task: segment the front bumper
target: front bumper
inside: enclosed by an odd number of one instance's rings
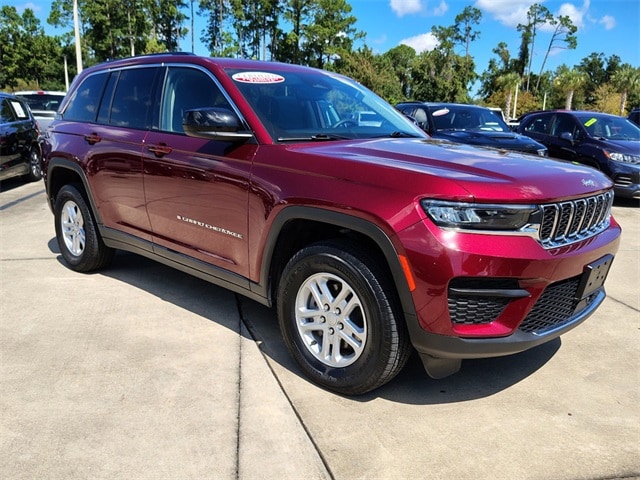
[[[412,293],[417,315],[407,321],[412,343],[427,365],[426,359],[444,359],[459,360],[467,358],[482,358],[507,355],[521,352],[551,340],[579,325],[594,313],[605,297],[604,279],[619,245],[620,228],[613,218],[607,229],[595,236],[580,242],[555,249],[545,249],[532,238],[442,231],[426,220],[400,233],[403,245],[408,246],[407,255],[415,275],[416,287]],[[599,277],[588,274],[591,265],[603,269]],[[593,283],[592,287],[585,289],[585,279]],[[455,368],[450,365],[443,370]]]

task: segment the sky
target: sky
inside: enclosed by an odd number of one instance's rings
[[[519,23],[526,23],[526,12],[532,3],[543,4],[553,15],[568,15],[577,27],[577,46],[575,50],[559,49],[553,50],[544,69],[554,71],[561,63],[573,67],[592,53],[604,53],[605,58],[615,54],[624,62],[640,68],[640,0],[399,0],[347,0],[352,8],[352,15],[358,20],[354,28],[367,34],[364,41],[376,53],[383,53],[401,44],[409,45],[419,52],[433,48],[436,44],[430,30],[434,26],[452,26],[455,22],[455,17],[467,6],[478,8],[482,13],[482,19],[476,30],[480,30],[480,37],[470,45],[470,54],[474,57],[477,74],[486,70],[490,59],[497,56],[491,51],[502,41],[508,45],[512,58],[517,57],[521,37],[516,28]],[[51,4],[49,0],[2,0],[2,4],[15,6],[20,14],[26,8],[32,8],[48,34],[57,34],[46,22]],[[533,54],[532,71],[538,74],[552,34],[543,29],[537,36]],[[195,54],[208,55],[207,48],[198,40],[205,26],[202,19],[196,15],[195,26]],[[191,51],[191,34],[181,41],[182,50]]]

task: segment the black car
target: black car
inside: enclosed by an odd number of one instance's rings
[[[640,108],[637,108],[633,110],[630,113],[627,118],[635,124],[640,126]]]
[[[611,178],[615,185],[615,194],[620,197],[640,199],[640,127],[620,116],[588,111],[543,111],[526,114],[520,123],[518,132],[528,136],[547,146],[551,157],[582,163],[601,170]]]
[[[543,156],[547,156],[547,147],[525,136],[515,133],[504,121],[499,113],[488,108],[466,104],[418,102],[404,102],[396,105],[396,108],[406,115],[412,117],[421,128],[434,138],[448,140],[454,142],[523,152]]]
[[[37,123],[25,101],[12,95],[0,92],[0,181],[13,177],[22,176],[31,181],[39,180],[42,176],[41,163],[41,150],[38,142],[39,134]]]

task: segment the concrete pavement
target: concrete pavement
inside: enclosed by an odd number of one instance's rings
[[[91,275],[73,273],[62,264],[41,183],[2,182],[0,198],[0,478],[175,479],[409,479],[593,479],[640,478],[640,207],[617,201],[613,212],[623,227],[623,242],[607,281],[608,298],[595,316],[560,339],[521,355],[464,362],[461,373],[438,382],[427,378],[417,357],[391,383],[363,397],[345,398],[320,389],[304,379],[284,348],[273,312],[245,298],[135,255],[119,252],[111,268]]]

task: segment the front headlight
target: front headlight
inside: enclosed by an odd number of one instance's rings
[[[640,164],[640,156],[638,155],[625,154],[617,152],[612,152],[604,150],[605,155],[609,158],[614,161],[635,164]]]
[[[492,205],[450,202],[426,199],[421,201],[422,207],[431,220],[440,227],[470,230],[522,231],[526,227],[531,227],[533,222],[532,215],[538,211],[538,207],[533,205]]]

